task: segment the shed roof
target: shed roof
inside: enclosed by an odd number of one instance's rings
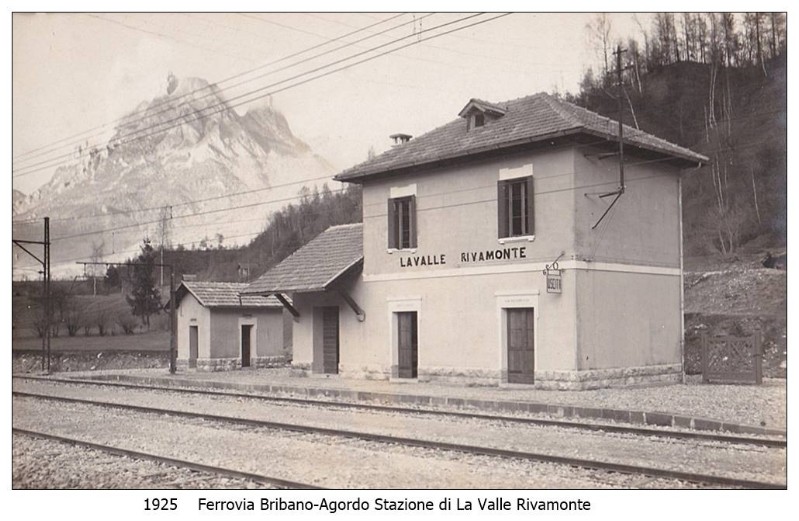
[[[432,165],[441,161],[478,155],[500,149],[538,142],[568,135],[585,134],[612,141],[617,139],[618,122],[544,93],[533,95],[500,103],[493,103],[472,99],[463,110],[479,107],[485,109],[504,109],[505,114],[488,121],[484,126],[468,129],[463,119],[459,118],[338,174],[335,179],[341,181],[359,182],[368,177],[425,165]],[[624,125],[624,144],[668,156],[690,163],[704,163],[710,161],[707,157],[637,129]]]
[[[242,296],[241,291],[247,287],[248,283],[208,282],[183,281],[176,291],[176,298],[179,306],[181,300],[190,292],[204,307],[237,307],[260,308],[281,308],[282,304],[274,296],[266,297],[254,295]]]
[[[343,275],[362,266],[363,256],[363,244],[362,225],[358,223],[330,227],[263,275],[244,290],[243,294],[292,293],[322,291],[328,289],[333,282]]]

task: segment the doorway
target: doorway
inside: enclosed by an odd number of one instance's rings
[[[398,378],[418,378],[418,328],[417,311],[410,312],[397,312],[398,352]]]
[[[338,374],[339,356],[339,307],[324,307],[322,310],[322,320],[323,372],[326,374]]]
[[[197,364],[198,352],[198,326],[189,326],[189,351],[188,368],[196,368]]]
[[[241,367],[250,367],[251,359],[251,334],[253,326],[251,325],[241,325]]]
[[[508,383],[515,383],[530,384],[534,383],[534,308],[508,308],[507,313],[507,357]]]

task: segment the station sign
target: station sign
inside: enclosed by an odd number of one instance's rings
[[[554,293],[558,294],[562,293],[561,278],[561,274],[560,270],[551,270],[546,270],[546,283],[547,293]]]

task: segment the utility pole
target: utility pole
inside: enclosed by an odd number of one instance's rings
[[[50,298],[51,294],[50,285],[50,246],[49,217],[44,217],[44,241],[38,241],[18,240],[12,239],[12,243],[20,248],[42,265],[43,299],[44,330],[42,337],[42,371],[49,374],[51,362],[51,345],[50,341],[51,329],[51,311]],[[34,244],[43,246],[43,255],[41,259],[26,248],[23,244]]]
[[[50,373],[51,361],[51,278],[50,237],[49,217],[44,217],[44,261],[45,299],[45,326],[46,354],[47,359],[46,368],[46,372]]]
[[[623,105],[622,101],[623,97],[622,64],[621,56],[627,49],[622,49],[619,44],[614,54],[616,57],[616,62],[618,89],[617,95],[618,105],[618,133],[619,155],[619,193],[621,194],[625,192],[624,173],[624,156],[623,133]]]
[[[611,192],[600,194],[600,198],[610,197],[616,195],[614,199],[596,223],[592,227],[594,230],[601,223],[625,191],[624,168],[623,124],[623,105],[622,101],[623,97],[622,66],[621,56],[627,49],[622,49],[619,44],[613,53],[616,58],[616,67],[618,87],[617,97],[618,107],[618,148],[619,170],[619,184],[617,189]]]
[[[160,274],[160,286],[163,287],[164,283],[164,251],[165,245],[170,239],[170,230],[169,228],[172,217],[172,206],[164,206],[162,210],[162,215],[160,225],[161,238],[160,245],[160,261],[161,265]]]

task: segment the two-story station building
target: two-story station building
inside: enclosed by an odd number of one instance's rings
[[[618,123],[544,93],[502,103],[470,100],[456,120],[416,138],[397,134],[399,145],[336,176],[339,181],[363,185],[363,224],[331,227],[243,291],[247,294],[288,294],[293,298],[294,328],[293,364],[314,373],[376,378],[461,381],[485,384],[526,384],[546,388],[586,388],[654,382],[678,382],[681,378],[683,344],[681,174],[708,161],[704,156],[632,128],[624,126],[624,192],[619,194]]]

